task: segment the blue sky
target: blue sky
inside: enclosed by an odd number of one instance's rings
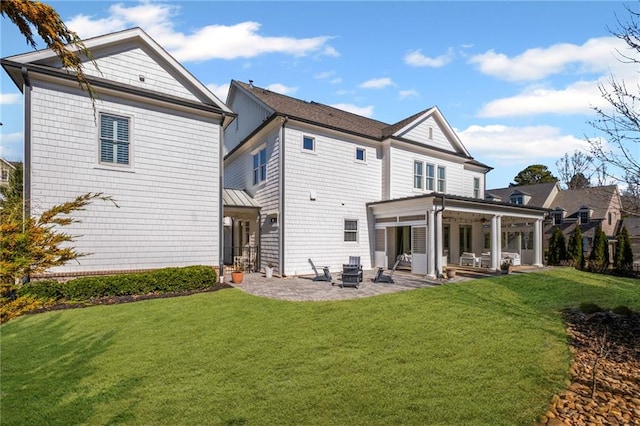
[[[604,106],[597,84],[606,84],[611,73],[636,85],[639,80],[637,66],[620,63],[614,50],[626,51],[626,46],[607,30],[617,28],[616,16],[626,20],[625,4],[640,12],[640,2],[232,2],[174,1],[154,2],[65,1],[51,2],[70,28],[86,38],[139,25],[224,101],[230,80],[252,81],[257,85],[298,98],[332,105],[391,124],[436,104],[474,157],[496,168],[487,175],[487,188],[507,186],[521,169],[533,163],[544,163],[557,176],[555,162],[566,153],[589,149],[585,138],[599,136],[587,122],[595,117],[591,106]],[[0,155],[11,160],[22,160],[22,99],[18,90],[3,70],[0,91],[1,134]],[[15,27],[2,17],[1,36],[2,58],[31,50]]]

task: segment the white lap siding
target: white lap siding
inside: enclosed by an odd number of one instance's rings
[[[368,219],[366,202],[381,200],[382,161],[380,153],[381,147],[354,140],[338,139],[327,134],[312,133],[288,124],[286,128],[284,233],[285,237],[285,274],[290,275],[309,274],[313,271],[307,259],[311,259],[317,267],[329,266],[335,274],[351,256],[360,256],[364,268],[371,268],[370,230],[373,226]],[[358,242],[344,242],[344,219],[354,219],[358,221]],[[315,137],[315,153],[302,152],[302,140],[304,135]],[[355,147],[365,148],[366,152],[366,164],[355,161]]]
[[[95,124],[91,103],[84,92],[35,82],[32,94],[31,179],[32,213],[37,213],[87,192],[101,192],[116,199],[119,209],[109,202],[96,200],[84,211],[73,213],[82,222],[65,227],[64,231],[78,236],[73,245],[78,251],[90,254],[49,272],[79,272],[146,269],[197,264],[218,265],[219,195],[219,127],[211,117],[203,118],[102,95],[96,105],[98,110],[130,118],[132,167],[117,169],[101,166],[98,162],[98,130]]]

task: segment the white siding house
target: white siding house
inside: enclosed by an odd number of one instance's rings
[[[78,251],[89,255],[48,272],[66,275],[139,270],[198,264],[215,266],[220,265],[222,130],[234,117],[232,111],[139,28],[85,40],[99,67],[99,73],[88,60],[84,64],[89,80],[96,92],[95,113],[89,95],[79,88],[74,76],[61,69],[58,58],[49,49],[2,59],[2,65],[25,95],[25,197],[30,200],[31,214],[36,215],[43,210],[88,192],[101,192],[113,198],[119,207],[107,202],[97,201],[84,210],[73,215],[82,221],[65,228],[66,232],[78,236],[74,244]]]
[[[490,269],[497,269],[501,257],[500,228],[516,218],[535,222],[540,235],[545,209],[508,206],[504,203],[485,201],[485,174],[492,168],[473,159],[437,107],[430,108],[392,125],[346,112],[318,103],[299,100],[242,82],[232,81],[227,103],[240,114],[240,123],[225,130],[228,152],[225,158],[225,187],[247,191],[261,208],[249,222],[257,224],[251,230],[259,235],[241,241],[257,241],[256,270],[273,262],[281,275],[299,275],[312,273],[311,259],[317,267],[326,266],[339,271],[351,256],[360,256],[363,267],[392,266],[399,257],[411,272],[434,276],[440,274],[445,263],[457,263],[464,251],[484,252]],[[536,255],[532,263],[541,264],[541,245],[537,239]],[[235,212],[225,210],[225,215],[233,221]],[[264,160],[259,156],[262,149],[266,152]],[[264,177],[261,171],[263,161],[265,166]]]

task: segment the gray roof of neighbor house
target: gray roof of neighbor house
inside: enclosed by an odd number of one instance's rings
[[[539,207],[552,207],[544,204],[549,200],[549,197],[557,185],[556,183],[541,183],[543,184],[511,186],[513,187],[490,189],[486,190],[486,198],[493,197],[493,198],[498,197],[504,202],[510,203],[510,196],[513,194],[523,194],[531,196],[531,198],[527,205]]]
[[[567,211],[569,217],[575,214],[583,207],[588,207],[593,211],[591,215],[592,219],[602,219],[606,217],[606,213],[610,205],[612,198],[617,194],[617,185],[602,186],[570,190],[564,190],[559,192],[550,207],[555,208],[560,207]]]
[[[224,188],[223,191],[223,205],[226,207],[239,207],[260,208],[260,206],[248,193],[243,190],[238,189]]]
[[[640,217],[627,217],[623,219],[623,226],[625,226],[630,236],[633,237],[640,238]]]
[[[235,84],[244,89],[277,113],[299,121],[317,125],[327,128],[378,140],[382,140],[391,136],[397,131],[409,124],[434,107],[428,108],[391,125],[380,121],[365,117],[323,104],[313,101],[306,101],[281,94],[233,79],[231,85]],[[476,160],[469,156],[460,154],[456,154],[466,159],[467,163],[491,169],[491,167]],[[441,149],[434,147],[430,147],[437,150]]]

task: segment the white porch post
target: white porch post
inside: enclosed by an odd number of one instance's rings
[[[435,214],[435,225],[434,229],[436,230],[435,247],[436,247],[435,260],[436,277],[442,275],[442,266],[443,240],[442,211],[437,211]]]
[[[435,218],[435,213],[433,208],[428,211],[428,225],[427,229],[428,233],[427,260],[427,278],[436,278],[435,269],[435,236],[434,231],[436,227]]]
[[[497,215],[494,215],[491,220],[491,263],[490,270],[496,271],[500,267],[499,263],[501,255],[501,240],[500,236],[501,230],[501,216]]]
[[[542,229],[542,220],[536,219],[534,227],[534,266],[543,267],[543,261],[542,263],[543,258]]]

